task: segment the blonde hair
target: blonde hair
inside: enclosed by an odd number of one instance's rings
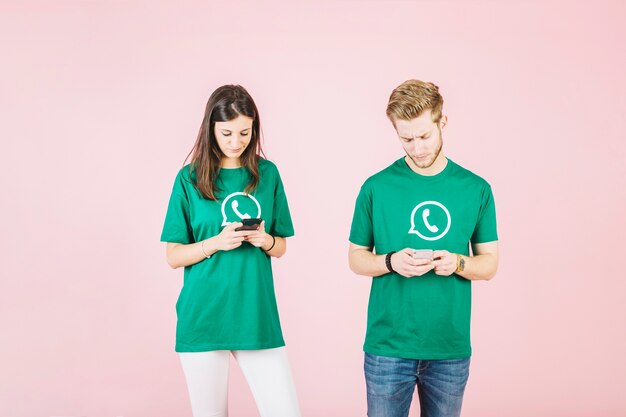
[[[387,107],[386,114],[391,121],[398,120],[412,120],[427,110],[431,110],[431,114],[433,122],[438,123],[442,115],[443,99],[439,92],[439,87],[431,82],[426,82],[418,80],[407,80],[392,91]]]

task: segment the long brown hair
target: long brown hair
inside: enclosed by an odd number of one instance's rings
[[[241,115],[252,118],[253,122],[250,141],[240,158],[241,165],[250,173],[250,179],[244,191],[249,193],[255,190],[259,182],[259,174],[258,163],[260,155],[264,155],[261,145],[261,131],[259,113],[254,101],[246,89],[238,85],[224,85],[215,90],[209,98],[206,107],[205,112],[194,147],[186,157],[185,163],[191,154],[192,156],[189,166],[189,176],[192,182],[205,199],[217,200],[216,194],[219,190],[216,183],[221,167],[221,160],[224,155],[218,145],[214,131],[215,122],[231,121]],[[193,171],[196,176],[191,176]]]

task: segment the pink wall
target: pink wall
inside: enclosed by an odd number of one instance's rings
[[[626,414],[626,327],[624,255],[626,191],[626,89],[624,52],[626,5],[617,1],[352,1],[272,4],[242,3],[53,1],[44,3],[5,1],[0,5],[0,115],[2,214],[0,224],[0,416],[162,417],[191,415],[182,371],[173,348],[176,302],[183,271],[168,269],[159,237],[173,178],[194,141],[208,94],[221,83],[240,83],[248,88],[262,111],[267,154],[281,169],[297,229],[286,256],[275,263],[276,283],[284,331],[305,416],[365,416],[365,399],[361,352],[370,279],[353,275],[347,265],[347,240],[354,199],[363,180],[402,154],[384,114],[387,97],[396,84],[413,77],[440,84],[450,122],[444,138],[447,155],[491,181],[496,199],[502,252],[500,270],[494,281],[473,286],[473,364],[464,407],[465,417],[568,416],[622,416]],[[231,394],[232,416],[257,416],[246,382],[234,366]]]

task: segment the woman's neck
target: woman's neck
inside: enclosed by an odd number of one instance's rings
[[[220,164],[221,168],[229,169],[241,167],[241,163],[240,158],[231,158],[223,157]]]

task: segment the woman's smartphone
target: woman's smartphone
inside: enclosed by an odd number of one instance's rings
[[[243,225],[235,229],[235,231],[251,231],[258,230],[263,219],[259,218],[246,218],[241,220],[241,221]]]
[[[433,260],[433,250],[431,249],[413,249],[412,256],[415,259],[422,259]]]

